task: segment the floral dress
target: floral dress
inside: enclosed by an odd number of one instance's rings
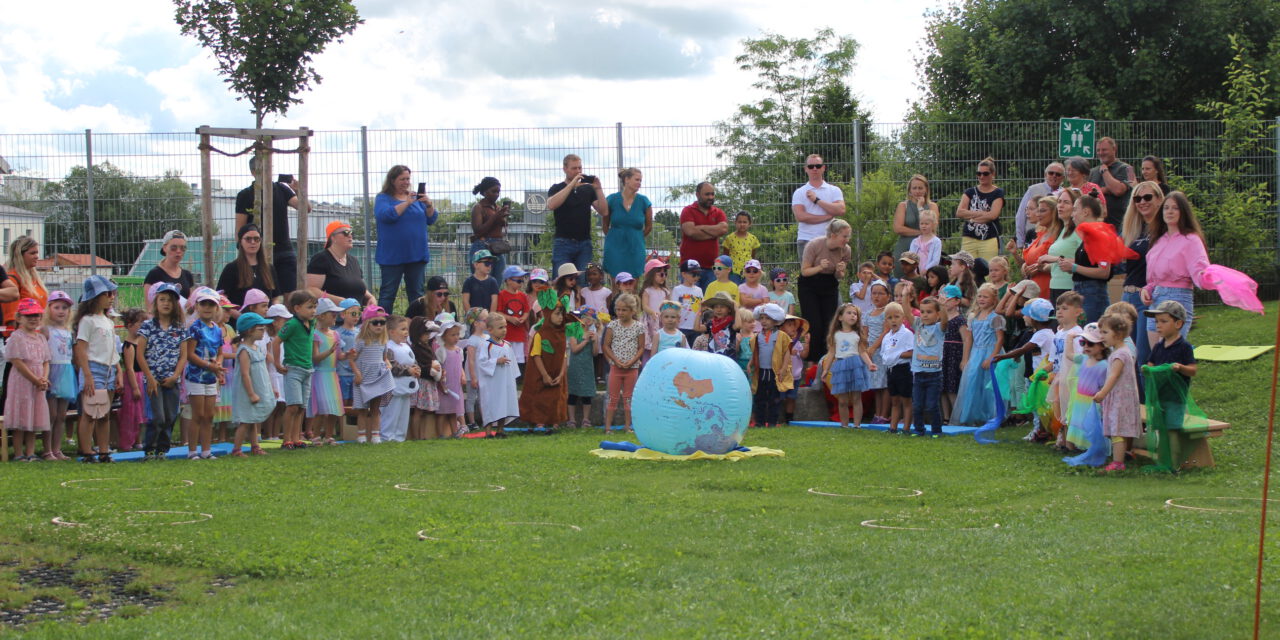
[[[955,393],[959,391],[962,374],[961,367],[963,356],[963,338],[961,330],[967,323],[963,313],[958,313],[956,316],[947,321],[944,335],[942,393]]]
[[[15,366],[8,380],[9,387],[4,406],[4,427],[11,430],[31,432],[42,432],[50,430],[50,420],[46,393],[37,388],[32,382],[18,372]],[[50,352],[47,339],[41,333],[16,330],[9,338],[4,347],[4,356],[9,362],[22,361],[37,378],[44,374],[44,364],[50,361]]]

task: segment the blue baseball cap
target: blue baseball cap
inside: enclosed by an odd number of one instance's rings
[[[728,268],[733,269],[734,263],[731,257],[727,255],[722,255],[717,258],[716,262]]]
[[[273,321],[253,312],[245,312],[240,315],[236,322],[236,327],[237,333],[244,333],[255,326],[272,324]]]
[[[943,297],[950,299],[954,299],[963,298],[963,292],[959,286],[950,284],[943,287],[942,290]]]
[[[517,265],[508,265],[503,272],[503,279],[505,280],[513,278],[519,278],[524,277],[528,274],[524,269]]]
[[[356,307],[360,306],[359,302],[352,298],[347,298],[338,303],[338,307],[343,310],[348,309],[352,307]]]
[[[1022,311],[1024,316],[1032,319],[1038,322],[1047,322],[1053,314],[1054,309],[1052,304],[1047,300],[1043,298],[1034,298],[1026,303],[1023,307]]]
[[[92,275],[84,280],[82,294],[80,298],[81,302],[92,300],[102,294],[115,291],[119,288],[117,285],[104,276],[100,275]]]

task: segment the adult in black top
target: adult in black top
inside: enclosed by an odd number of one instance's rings
[[[274,279],[279,293],[286,294],[297,288],[297,259],[289,224],[288,207],[296,209],[300,206],[296,193],[297,182],[296,178],[291,185],[273,181],[272,216],[273,263]],[[235,217],[237,229],[256,222],[255,215],[249,210],[254,209],[256,182],[239,192],[236,199]],[[250,160],[250,170],[252,175],[257,176],[257,158],[253,156]]]
[[[307,267],[306,284],[309,291],[318,298],[327,297],[337,304],[348,297],[354,299],[365,306],[375,304],[377,299],[368,291],[359,262],[355,257],[349,255],[353,242],[350,225],[343,221],[334,221],[327,226],[326,248],[312,256]]]
[[[263,253],[261,249],[262,239],[261,233],[257,225],[249,224],[241,227],[237,234],[237,258],[224,266],[216,286],[229,300],[237,305],[243,305],[245,292],[252,288],[261,289],[270,299],[276,296],[274,277],[270,270],[264,268]]]
[[[1082,242],[1072,259],[1063,257],[1059,259],[1059,268],[1072,274],[1073,290],[1082,295],[1085,314],[1085,322],[1097,322],[1110,304],[1109,294],[1107,284],[1112,274],[1112,265],[1105,262],[1098,264],[1090,260]],[[1078,226],[1088,223],[1105,221],[1100,199],[1085,195],[1076,200],[1071,218],[1076,224],[1076,235],[1083,238]]]
[[[453,314],[457,321],[459,313],[456,306],[450,298],[450,293],[447,281],[442,277],[437,275],[430,277],[426,285],[426,291],[423,296],[411,302],[406,311],[405,316],[410,318],[419,317],[424,317],[429,320],[433,320],[439,313],[446,312]]]
[[[582,272],[593,259],[591,240],[591,211],[593,207],[602,217],[608,211],[603,188],[598,178],[584,179],[581,158],[573,153],[564,157],[563,168],[565,180],[552,186],[548,191],[547,208],[553,211],[555,228],[552,251],[552,271],[557,272],[561,264],[572,261]]]
[[[195,284],[193,273],[180,266],[187,248],[186,235],[182,231],[172,230],[165,234],[162,242],[161,251],[162,259],[159,264],[148,272],[144,280],[144,291],[149,292],[152,286],[158,283],[165,282],[177,285],[183,297],[189,297]]]

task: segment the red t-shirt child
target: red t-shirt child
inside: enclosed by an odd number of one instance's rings
[[[504,288],[498,293],[498,311],[508,317],[517,320],[516,324],[508,323],[506,339],[507,342],[525,342],[527,338],[527,321],[530,310],[529,299],[525,292],[519,290],[513,293]]]

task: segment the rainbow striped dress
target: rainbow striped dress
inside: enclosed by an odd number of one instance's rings
[[[311,394],[307,417],[322,415],[342,416],[344,412],[343,403],[336,366],[337,362],[337,349],[322,360],[316,363],[311,379]],[[326,351],[335,343],[335,334],[331,331],[314,331],[313,338],[319,351]]]

